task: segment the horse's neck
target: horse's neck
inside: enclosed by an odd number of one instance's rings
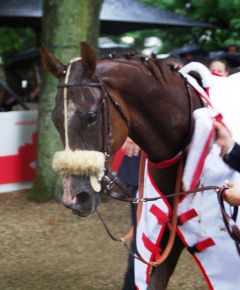
[[[152,161],[159,161],[171,158],[185,147],[190,135],[190,131],[192,126],[192,111],[201,106],[198,98],[191,88],[190,93],[186,87],[184,79],[178,74],[171,71],[168,67],[164,66],[155,74],[145,67],[137,66],[134,62],[129,64],[114,61],[110,63],[102,62],[100,66],[101,75],[105,82],[109,84],[111,88],[118,91],[126,106],[128,111],[131,125],[130,136],[147,154]]]
[[[145,95],[141,96],[141,92],[137,95],[138,101],[135,106],[131,105],[129,107],[130,112],[132,129],[129,136],[138,144],[140,144],[143,150],[147,153],[151,160],[156,161],[160,161],[174,157],[174,156],[185,148],[190,140],[193,124],[192,111],[201,106],[199,99],[193,91],[194,90],[187,91],[183,79],[179,78],[179,83],[175,79],[175,83],[169,84],[167,83],[165,88],[161,89],[161,87],[152,92],[149,96]],[[144,93],[144,88],[141,89]]]

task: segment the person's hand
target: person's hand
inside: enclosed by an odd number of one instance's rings
[[[221,148],[222,154],[224,154],[228,152],[228,151],[234,144],[235,143],[228,129],[219,122],[216,121],[214,124],[215,125],[216,133],[216,142]]]
[[[137,144],[133,142],[133,140],[128,137],[127,138],[125,142],[122,147],[123,150],[126,156],[127,155],[129,157],[138,156],[140,152],[140,148]]]
[[[230,205],[235,206],[239,206],[240,204],[240,185],[238,185],[234,183],[227,181],[226,184],[229,188],[224,191],[224,200],[230,204]]]

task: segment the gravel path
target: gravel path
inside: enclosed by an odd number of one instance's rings
[[[105,232],[96,215],[92,215],[84,219],[74,215],[57,202],[51,202],[40,204],[27,202],[24,191],[4,194],[0,194],[0,214],[1,218],[0,229],[0,290],[120,290],[126,267],[127,254],[125,248],[121,244],[111,241]],[[199,270],[190,256],[185,252],[182,256],[177,268],[169,284],[168,290],[208,290]],[[100,209],[110,227],[117,234],[121,234],[127,231],[129,227],[129,208],[127,204],[114,201],[109,201],[101,204]]]

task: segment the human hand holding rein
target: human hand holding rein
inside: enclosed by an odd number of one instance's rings
[[[224,191],[224,200],[230,204],[230,205],[235,206],[239,206],[240,204],[240,185],[238,185],[232,182],[226,181],[226,186],[229,188]]]

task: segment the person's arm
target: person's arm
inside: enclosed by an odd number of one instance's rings
[[[215,122],[216,132],[216,143],[220,146],[221,150],[221,155],[223,158],[224,162],[234,169],[240,172],[240,145],[235,142],[230,133],[228,129],[220,123],[219,122]]]
[[[226,153],[223,157],[224,162],[225,162],[231,167],[237,171],[240,172],[240,145],[236,143],[235,143],[232,149],[229,153]]]
[[[235,142],[232,137],[228,129],[220,123],[219,122],[215,122],[216,132],[216,143],[220,146],[221,150],[221,154],[223,158],[224,162],[225,162],[231,167],[236,170],[240,172],[240,145]],[[233,206],[239,206],[240,204],[240,185],[231,182],[227,182],[226,184],[229,188],[225,190],[224,194],[224,198],[226,202]]]

